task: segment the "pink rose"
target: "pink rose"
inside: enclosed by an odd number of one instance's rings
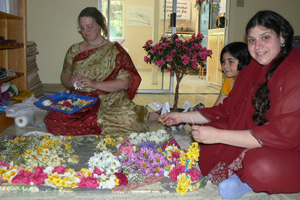
[[[133,152],[133,150],[131,146],[121,146],[120,149],[120,151],[125,153],[127,157],[128,156]]]

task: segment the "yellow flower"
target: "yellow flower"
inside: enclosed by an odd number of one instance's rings
[[[65,138],[70,140],[71,138],[71,136],[70,135]]]
[[[72,189],[73,188],[77,186],[77,183],[76,182],[72,182],[71,185]]]
[[[66,150],[68,151],[72,151],[72,146],[70,144],[66,144],[65,147]]]
[[[115,181],[117,187],[119,184],[119,179],[117,178],[114,179]]]

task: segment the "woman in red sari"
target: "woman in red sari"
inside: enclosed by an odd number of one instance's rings
[[[107,37],[107,29],[104,17],[99,10],[93,7],[89,7],[82,10],[78,18],[79,28],[85,40],[79,43],[72,45],[67,52],[65,57],[61,79],[62,83],[74,93],[89,96],[97,97],[98,100],[96,104],[71,115],[50,111],[45,120],[46,125],[49,132],[56,135],[71,135],[104,134],[128,134],[132,132],[146,132],[148,129],[148,119],[149,113],[145,107],[137,105],[132,101],[141,82],[141,78],[136,69],[128,53],[116,42],[113,43],[104,38],[101,33]]]
[[[299,123],[300,115],[300,52],[292,46],[293,28],[282,16],[272,11],[259,11],[248,23],[246,29],[249,51],[253,59],[250,64],[239,73],[232,91],[222,104],[211,108],[202,109],[198,112],[182,113],[170,113],[160,117],[163,123],[169,125],[185,122],[191,123],[191,119],[196,123],[205,125],[201,126],[196,125],[192,127],[192,134],[194,139],[201,143],[201,149],[199,163],[203,175],[208,175],[213,183],[219,183],[219,190],[221,195],[226,198],[237,198],[252,190],[256,192],[279,193],[293,193],[300,192],[300,127]]]

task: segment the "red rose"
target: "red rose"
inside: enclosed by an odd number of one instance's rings
[[[120,186],[125,185],[125,187],[128,183],[128,180],[126,175],[122,172],[120,173],[115,173],[115,175],[119,180],[119,184]]]

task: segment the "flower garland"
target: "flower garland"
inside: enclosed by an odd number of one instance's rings
[[[195,189],[195,187],[191,184],[194,182],[198,181],[201,175],[197,162],[198,161],[199,153],[198,142],[193,142],[190,147],[188,151],[184,154],[183,151],[178,159],[179,163],[168,166],[164,174],[165,176],[170,178],[174,181],[176,182],[177,180],[177,186],[176,191],[179,193],[183,194],[190,190],[191,191]],[[173,147],[177,145],[173,144],[172,147]],[[200,188],[200,184],[198,184],[199,186]]]

